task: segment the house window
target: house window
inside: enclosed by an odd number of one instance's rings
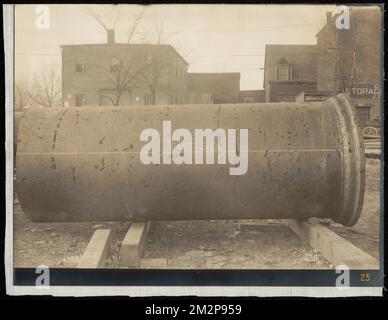
[[[292,70],[291,65],[287,60],[286,58],[282,57],[277,63],[277,64],[275,67],[275,76],[276,80],[283,81],[293,80],[292,79]]]
[[[119,70],[119,66],[120,62],[118,58],[116,57],[111,57],[110,64],[110,71],[113,72],[117,71]]]
[[[369,106],[357,106],[356,108],[359,121],[359,125],[362,127],[367,126],[370,120],[370,111],[371,107]]]
[[[278,80],[285,81],[290,80],[290,66],[288,65],[279,65],[278,68]]]
[[[86,98],[84,94],[76,94],[75,97],[75,106],[77,107],[86,106]]]
[[[85,57],[76,57],[76,72],[85,72]]]

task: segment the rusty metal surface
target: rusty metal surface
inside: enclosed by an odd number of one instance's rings
[[[267,218],[282,218],[299,219],[312,217],[329,218],[346,225],[357,223],[363,200],[365,167],[363,145],[355,117],[355,110],[343,94],[323,102],[315,103],[292,103],[162,106],[94,107],[51,109],[32,108],[26,112],[19,130],[17,162],[17,191],[22,208],[34,221],[66,221],[175,220]],[[141,131],[146,128],[154,128],[162,132],[162,120],[171,120],[173,129],[186,128],[192,131],[198,128],[249,129],[249,156],[248,170],[245,175],[233,176],[228,174],[230,164],[178,165],[145,165],[140,161],[139,152],[144,143],[139,140]]]

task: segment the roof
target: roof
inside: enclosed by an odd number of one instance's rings
[[[240,90],[240,93],[249,95],[250,94],[260,94],[266,90],[262,89],[256,89],[258,90],[252,89],[254,90]]]
[[[316,74],[317,66],[318,50],[316,45],[299,45],[291,44],[287,45],[281,44],[273,44],[265,46],[265,63],[264,86],[267,82],[276,80],[275,77],[274,67],[285,62],[286,62],[292,66],[293,80],[298,81],[316,81],[317,76]]]
[[[307,91],[301,91],[300,94],[302,93],[305,94],[311,94],[318,95],[320,94],[325,95],[329,95],[333,94],[329,91],[312,90],[311,90]]]
[[[246,98],[250,97],[251,98],[255,98],[256,100],[260,100],[264,102],[265,100],[265,90],[261,89],[259,90],[240,90],[239,96],[242,98]]]
[[[112,44],[104,43],[100,43],[96,44],[75,44],[63,45],[59,46],[62,48],[77,47],[81,47],[85,48],[90,47],[102,47],[102,48],[114,46],[117,47],[123,46],[121,47],[130,46],[140,48],[144,48],[144,49],[152,47],[154,48],[158,47],[158,49],[165,50],[169,50],[175,54],[177,56],[187,65],[189,65],[189,64],[172,45],[166,44],[154,44],[122,43],[116,43]]]
[[[214,98],[227,98],[238,97],[240,89],[240,73],[234,72],[228,73],[188,73],[188,88],[190,92],[203,93],[211,93]]]
[[[270,80],[269,83],[286,84],[304,84],[304,83],[308,84],[312,84],[318,82],[315,80]]]
[[[316,35],[316,37],[326,29],[328,25],[329,24],[333,23],[335,20],[340,14],[341,13],[337,13],[333,15],[329,12],[327,12],[327,18],[326,22],[318,32]]]
[[[263,95],[264,97],[265,90],[261,89],[257,90],[240,90],[240,96],[246,97],[255,96],[259,96]]]
[[[283,56],[278,62],[278,64],[284,64],[289,65],[290,64],[287,60],[287,58],[286,60]]]
[[[287,55],[292,54],[298,54],[315,53],[317,49],[316,50],[316,45],[308,45],[288,44],[270,44],[265,46],[265,51],[266,55],[275,55],[277,54],[281,56],[287,57]]]
[[[195,77],[208,78],[219,78],[217,77],[226,78],[236,78],[240,79],[240,73],[238,72],[221,72],[217,73],[189,73],[189,76]]]

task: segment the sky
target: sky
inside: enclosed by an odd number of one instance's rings
[[[316,44],[316,34],[326,22],[326,11],[335,12],[335,7],[331,5],[154,5],[148,6],[126,5],[47,5],[49,21],[48,29],[38,29],[35,22],[42,14],[38,5],[16,5],[15,14],[15,79],[30,79],[46,65],[56,64],[60,71],[61,57],[60,45],[70,44],[106,43],[106,32],[90,12],[99,17],[109,28],[113,27],[116,19],[116,42],[126,42],[129,28],[138,14],[143,11],[142,18],[134,36],[134,41],[141,42],[146,38],[151,42],[156,36],[156,26],[162,27],[162,35],[164,42],[172,45],[179,51],[189,64],[189,72],[241,72],[240,89],[245,90],[262,89],[263,84],[265,44]]]

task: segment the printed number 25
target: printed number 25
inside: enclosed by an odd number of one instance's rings
[[[369,282],[371,279],[371,274],[369,273],[362,273],[361,272],[360,277],[361,282]]]

